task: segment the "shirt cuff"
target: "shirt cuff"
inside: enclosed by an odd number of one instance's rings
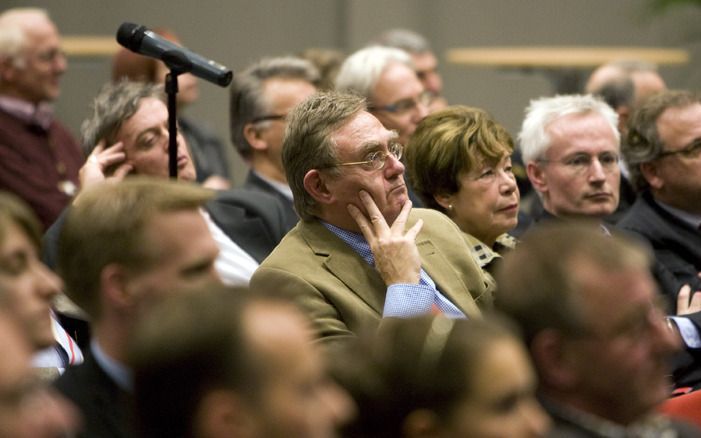
[[[397,317],[406,318],[430,313],[434,300],[435,290],[431,287],[427,285],[417,284],[392,284],[387,289],[383,313],[383,317]]]
[[[667,317],[674,322],[678,328],[683,341],[688,348],[701,348],[701,337],[697,328],[692,321],[685,317],[673,316]]]

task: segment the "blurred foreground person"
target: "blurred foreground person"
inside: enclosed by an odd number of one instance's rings
[[[84,417],[83,437],[132,437],[130,407],[132,388],[131,371],[126,363],[127,345],[134,323],[156,303],[180,287],[194,286],[219,281],[214,266],[219,251],[199,210],[214,194],[210,191],[194,185],[166,180],[133,177],[117,184],[103,183],[83,192],[70,210],[60,236],[59,253],[59,271],[65,281],[67,295],[89,315],[93,335],[85,362],[80,366],[72,367],[55,382],[56,387],[79,407]]]
[[[2,310],[0,314],[0,344],[4,350],[0,358],[0,438],[57,438],[71,436],[79,422],[77,413],[71,405],[53,390],[44,386],[36,377],[30,365],[32,346],[27,341],[25,327],[18,323]]]
[[[491,320],[456,320],[438,316],[426,316],[417,318],[388,320],[383,322],[376,338],[361,347],[358,352],[338,369],[340,381],[348,386],[359,407],[359,416],[345,431],[345,437],[369,437],[521,438],[528,437],[544,437],[551,423],[535,398],[536,380],[526,352],[518,338],[504,324]]]
[[[83,359],[81,351],[69,334],[62,328],[52,310],[55,301],[61,292],[62,280],[39,260],[41,237],[41,226],[36,217],[26,204],[12,194],[0,192],[0,307],[14,316],[27,336],[31,347],[36,353],[33,362],[35,367],[39,369],[43,377],[55,378],[70,365],[79,364]]]
[[[699,437],[701,431],[688,429],[656,414],[656,408],[671,394],[670,360],[681,344],[677,333],[668,326],[650,270],[651,256],[643,247],[618,235],[604,235],[596,224],[554,223],[545,224],[526,234],[515,250],[505,256],[497,277],[499,288],[496,305],[520,324],[538,374],[543,404],[555,421],[554,436],[581,437],[666,437]]]
[[[130,355],[135,375],[135,401],[140,436],[152,438],[161,437],[216,438],[237,437],[260,438],[332,438],[339,423],[346,421],[352,411],[352,403],[345,392],[327,378],[317,344],[312,344],[312,331],[308,320],[290,303],[274,298],[249,295],[246,290],[211,287],[197,289],[167,300],[141,321],[135,332]]]

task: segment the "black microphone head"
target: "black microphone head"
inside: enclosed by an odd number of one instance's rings
[[[117,42],[121,45],[135,52],[139,50],[146,28],[133,23],[125,22],[119,28],[116,35]]]

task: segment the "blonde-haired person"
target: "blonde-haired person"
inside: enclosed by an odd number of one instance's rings
[[[464,106],[451,106],[444,110],[429,115],[418,126],[407,146],[405,154],[409,180],[426,207],[441,211],[451,218],[468,237],[471,242],[473,255],[480,266],[489,271],[489,265],[505,248],[513,248],[516,242],[507,232],[515,228],[518,222],[520,195],[512,169],[511,157],[514,147],[510,134],[483,109]]]

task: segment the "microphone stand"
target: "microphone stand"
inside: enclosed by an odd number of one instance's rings
[[[165,89],[167,96],[168,122],[169,142],[168,146],[169,164],[169,177],[176,180],[178,176],[177,155],[178,151],[177,138],[177,102],[178,82],[177,77],[180,73],[172,68],[166,76],[165,83]]]
[[[169,158],[169,177],[177,180],[178,174],[177,155],[178,151],[177,136],[177,102],[178,82],[177,77],[181,74],[191,71],[193,66],[186,56],[179,51],[173,50],[164,53],[162,57],[163,61],[170,70],[165,79],[165,91],[167,95],[168,121],[169,142],[168,146]]]

